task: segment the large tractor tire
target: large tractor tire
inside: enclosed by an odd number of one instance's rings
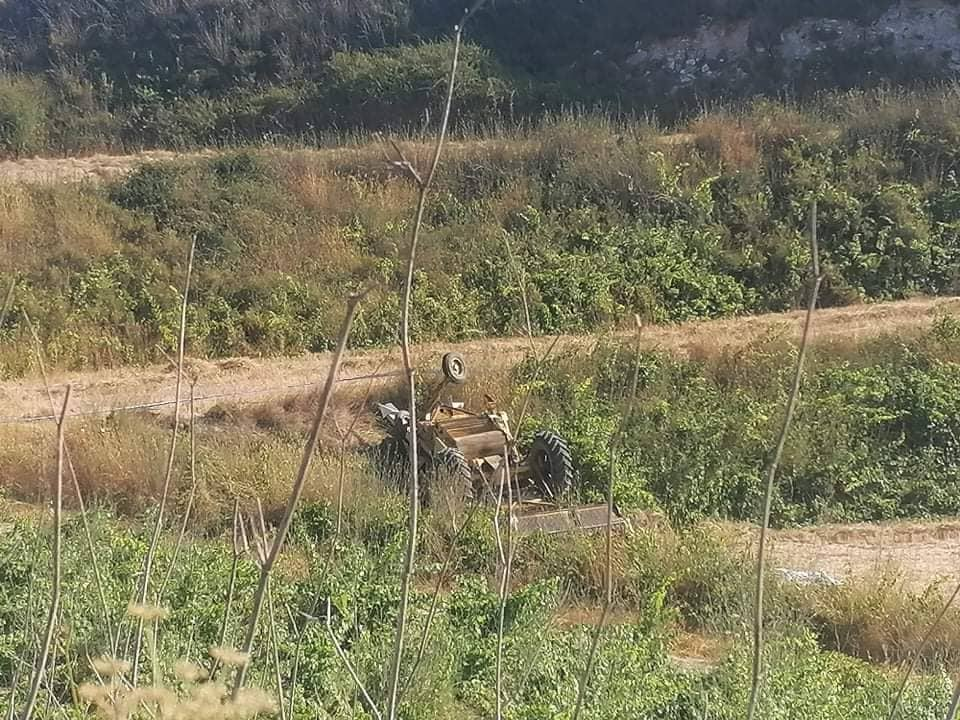
[[[384,485],[402,490],[406,488],[409,476],[409,464],[407,443],[389,434],[377,445],[374,455],[377,476]]]
[[[473,470],[463,454],[457,448],[445,447],[434,455],[428,472],[423,472],[420,489],[422,502],[426,505],[434,505],[447,502],[456,504],[469,502],[473,498],[474,490],[474,481]]]
[[[527,462],[531,470],[531,475],[534,483],[554,498],[560,498],[569,494],[574,486],[574,470],[571,454],[567,442],[555,432],[544,430],[536,433],[528,453]]]

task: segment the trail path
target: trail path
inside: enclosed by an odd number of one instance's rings
[[[161,150],[149,150],[127,154],[113,154],[103,153],[71,157],[40,157],[0,160],[0,184],[52,185],[85,182],[95,183],[119,179],[143,164],[215,158],[227,151],[215,148],[184,152]],[[356,163],[387,166],[387,146],[371,141],[367,143],[349,144],[338,146],[289,148],[265,146],[249,148],[251,152],[273,159],[294,159],[300,162],[325,164]],[[521,150],[529,141],[515,139],[497,139],[450,140],[445,146],[447,153],[472,152],[508,145],[515,151]],[[400,142],[409,158],[420,159],[433,149],[432,142],[405,141]]]
[[[943,582],[945,591],[951,591],[960,580],[960,520],[825,525],[804,529],[781,530],[773,534],[772,554],[780,566],[792,569],[824,572],[838,579],[855,578],[873,578],[879,580],[885,575],[901,580],[906,587],[919,592],[937,582]]]
[[[287,358],[237,358],[215,361],[193,361],[189,364],[199,375],[196,396],[209,398],[198,403],[201,411],[225,399],[241,403],[290,394],[308,384],[321,382],[329,365],[330,355],[321,353]],[[58,397],[68,383],[73,385],[72,414],[102,412],[115,408],[171,401],[175,393],[175,372],[171,365],[71,372],[55,371],[49,377]],[[788,338],[799,337],[804,313],[793,312],[644,328],[643,346],[699,357],[742,347],[776,333]],[[908,337],[928,327],[938,312],[960,312],[960,298],[929,298],[818,311],[814,342],[844,345],[883,334]],[[422,368],[433,370],[441,353],[451,349],[462,353],[475,373],[503,371],[524,359],[531,342],[526,338],[487,339],[454,344],[436,343],[417,346],[415,355]],[[0,382],[0,422],[50,414],[50,405],[40,376]],[[400,357],[394,349],[351,352],[342,370],[345,378],[400,370]],[[564,336],[559,349],[586,351],[602,338],[598,336]],[[536,338],[535,343],[542,349],[552,342],[552,338]]]
[[[26,183],[35,184],[52,184],[110,180],[128,173],[140,164],[193,158],[214,154],[211,150],[200,153],[181,153],[169,151],[146,151],[141,153],[121,155],[99,154],[79,157],[57,158],[28,158],[0,161],[0,182],[16,184]]]

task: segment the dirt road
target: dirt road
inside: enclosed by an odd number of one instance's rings
[[[102,153],[76,157],[43,157],[0,160],[0,184],[21,184],[44,185],[86,182],[96,183],[118,179],[144,164],[213,158],[225,152],[216,148],[185,152],[151,150],[128,154],[110,154]],[[317,148],[306,147],[295,149],[268,146],[250,149],[264,158],[282,161],[291,159],[312,164],[327,164],[336,165],[340,163],[387,166],[387,155],[385,147],[372,141],[368,143]],[[514,139],[484,139],[464,141],[450,141],[445,146],[448,155],[466,152],[477,152],[492,146],[510,145],[514,150],[520,150],[526,141]],[[402,141],[407,157],[415,159],[426,157],[433,144],[416,141]]]
[[[193,158],[212,155],[212,151],[185,154],[169,151],[147,151],[142,153],[123,155],[97,154],[81,157],[57,158],[30,158],[0,161],[0,182],[15,184],[25,183],[36,184],[52,184],[86,182],[96,182],[113,179],[128,173],[140,164]]]
[[[960,579],[960,520],[825,525],[806,529],[778,530],[773,536],[773,555],[779,566],[799,570],[823,572],[835,578],[870,577],[879,579],[884,573],[893,572],[910,590],[921,591],[937,581],[943,581],[945,589],[952,589]]]
[[[323,380],[330,359],[327,354],[312,354],[288,358],[238,358],[215,361],[191,361],[191,366],[199,376],[196,391],[200,411],[222,402],[244,403],[294,393]],[[171,402],[175,393],[175,374],[171,365],[106,370],[51,373],[50,380],[58,397],[69,383],[73,386],[72,414],[106,412],[111,409]],[[823,310],[818,312],[815,329],[816,342],[846,344],[883,334],[907,337],[928,327],[938,312],[960,312],[960,298],[936,298]],[[747,345],[775,333],[791,339],[799,336],[804,314],[796,312],[645,328],[643,342],[646,348],[660,348],[699,357]],[[531,343],[525,338],[498,338],[455,344],[428,344],[416,348],[417,363],[426,368],[435,368],[440,353],[451,348],[463,353],[476,374],[502,372],[523,359]],[[40,376],[0,382],[0,422],[47,415],[51,408]],[[391,349],[351,353],[342,371],[345,378],[399,370],[399,354]],[[560,340],[560,350],[588,349],[599,340],[597,336],[567,336]],[[552,342],[552,338],[538,338],[535,342],[541,349]]]

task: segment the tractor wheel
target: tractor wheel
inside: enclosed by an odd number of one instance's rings
[[[424,473],[420,488],[422,501],[426,505],[437,505],[445,502],[460,503],[467,502],[473,498],[473,470],[463,454],[456,448],[444,447],[434,456],[430,472]]]
[[[568,444],[561,436],[551,431],[544,430],[536,433],[528,454],[527,462],[530,467],[533,480],[538,486],[547,490],[549,494],[556,498],[566,495],[572,490],[574,479],[574,469]]]
[[[407,443],[395,437],[388,435],[377,445],[374,460],[378,477],[384,485],[402,489],[406,487],[409,474],[409,467]]]
[[[450,382],[456,384],[463,384],[466,380],[466,367],[464,358],[459,353],[453,352],[448,352],[442,357],[441,366],[442,371],[446,379]]]

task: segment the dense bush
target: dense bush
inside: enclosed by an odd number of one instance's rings
[[[884,339],[852,351],[850,358],[825,351],[814,360],[781,469],[773,512],[776,523],[872,520],[951,515],[960,512],[960,465],[957,460],[960,377],[954,321],[942,319],[928,338],[900,346]],[[616,470],[618,499],[621,503],[660,506],[676,523],[687,524],[713,516],[752,520],[758,516],[764,471],[785,404],[792,358],[778,346],[760,347],[706,360],[681,360],[659,352],[641,356],[641,390],[635,413],[626,428],[624,446]],[[529,420],[530,427],[546,424],[569,436],[580,468],[583,493],[598,498],[609,474],[608,444],[618,425],[631,360],[629,351],[600,350],[588,361],[571,357],[557,360],[538,388],[540,412]]]
[[[0,77],[0,153],[16,156],[42,149],[45,141],[45,106],[43,100],[44,89],[42,83],[29,78],[15,77]]]

